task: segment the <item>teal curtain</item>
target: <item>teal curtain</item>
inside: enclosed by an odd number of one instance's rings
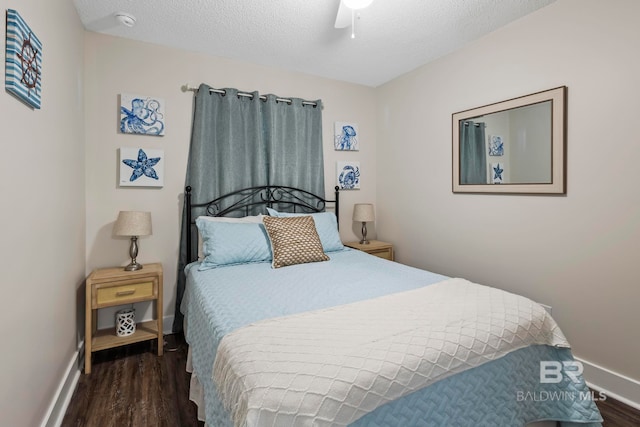
[[[236,190],[253,186],[272,185],[285,185],[299,188],[324,197],[324,167],[323,163],[321,101],[315,101],[314,106],[295,97],[287,103],[274,95],[261,96],[256,91],[249,96],[240,96],[237,89],[224,88],[224,94],[211,90],[210,86],[202,83],[196,92],[193,121],[185,184],[192,187],[192,202],[202,203]],[[186,238],[190,225],[186,223],[185,207],[183,206],[179,255],[175,313],[173,332],[182,331],[183,318],[180,308],[186,282],[184,267],[188,264]],[[197,253],[197,241],[192,241],[192,253]]]
[[[324,165],[323,160],[321,102],[315,100],[315,105],[311,105],[298,98],[292,98],[290,103],[279,101],[275,95],[267,95],[264,104],[263,114],[265,129],[265,137],[267,141],[268,181],[269,185],[278,185],[289,186],[303,189],[324,198]]]
[[[192,186],[192,201],[203,202],[238,189],[266,183],[267,177],[267,151],[260,112],[262,108],[258,93],[252,93],[253,97],[239,96],[237,89],[224,89],[225,95],[211,91],[209,86],[201,85],[195,97],[195,102],[191,141],[187,167],[186,184]]]
[[[472,121],[460,121],[459,127],[460,145],[460,184],[487,184],[486,155],[485,132],[485,123],[480,122],[476,123]]]

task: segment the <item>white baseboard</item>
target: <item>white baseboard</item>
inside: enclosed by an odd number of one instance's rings
[[[607,396],[640,410],[640,381],[631,378],[582,359],[575,357],[575,359],[581,362],[584,368],[583,375],[588,385],[593,388],[602,392]]]
[[[84,351],[84,342],[82,342],[72,356],[64,375],[55,393],[44,417],[41,423],[41,427],[58,427],[61,425],[67,409],[74,392],[81,373],[80,369],[80,365],[83,359]]]
[[[172,334],[172,328],[174,320],[175,315],[171,315],[169,316],[163,316],[163,334],[167,335],[168,334]]]

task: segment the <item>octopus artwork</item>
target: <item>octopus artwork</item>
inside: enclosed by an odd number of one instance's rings
[[[162,112],[162,102],[156,99],[139,97],[133,97],[130,102],[130,109],[123,104],[131,97],[125,95],[121,95],[122,99],[120,129],[121,133],[130,133],[150,135],[164,135],[164,115]]]

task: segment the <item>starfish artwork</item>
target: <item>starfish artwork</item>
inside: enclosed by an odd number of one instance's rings
[[[133,171],[129,180],[131,182],[135,181],[143,175],[153,179],[158,180],[159,178],[156,172],[153,167],[158,164],[161,159],[161,157],[148,158],[146,154],[143,149],[139,149],[138,154],[137,160],[131,159],[123,159],[122,162],[133,169]]]
[[[494,175],[493,180],[496,181],[501,182],[503,178],[502,175],[502,174],[504,170],[499,163],[493,167]]]

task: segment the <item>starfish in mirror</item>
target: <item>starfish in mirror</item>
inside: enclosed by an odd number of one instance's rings
[[[493,168],[494,172],[494,179],[498,179],[502,180],[502,174],[504,170],[505,169],[500,168],[500,165],[498,164]]]

